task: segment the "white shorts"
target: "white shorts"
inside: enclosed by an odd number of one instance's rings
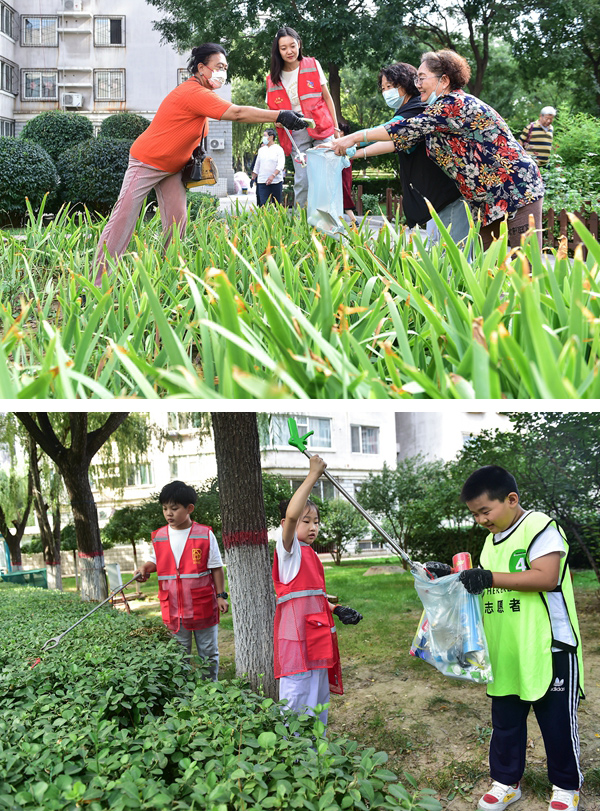
[[[314,708],[318,705],[327,705],[317,717],[326,725],[330,695],[328,672],[327,668],[323,668],[287,676],[282,676],[279,680],[279,695],[280,701],[286,699],[288,708],[298,713],[304,713],[315,715]]]

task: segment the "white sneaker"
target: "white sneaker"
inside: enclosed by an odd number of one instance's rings
[[[579,800],[579,790],[568,790],[562,789],[556,786],[553,786],[553,791],[549,806],[548,811],[573,811],[578,808]]]
[[[502,784],[498,781],[494,781],[491,788],[479,801],[478,808],[484,811],[493,811],[504,808],[520,799],[521,795],[521,791],[519,782],[516,786]]]

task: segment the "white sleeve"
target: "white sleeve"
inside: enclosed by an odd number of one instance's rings
[[[529,560],[531,561],[553,552],[560,552],[561,558],[566,556],[567,552],[565,541],[559,531],[554,527],[548,527],[536,538],[529,551]]]
[[[145,562],[151,562],[155,564],[156,564],[156,555],[154,549],[153,544],[151,544],[151,550],[149,554],[147,556],[147,561]]]
[[[276,543],[276,547],[279,569],[279,579],[282,583],[286,584],[292,581],[297,575],[300,568],[302,555],[299,541],[296,532],[289,553],[285,548],[283,544],[282,534],[279,534]]]
[[[316,65],[318,70],[319,76],[321,83],[322,87],[323,85],[327,86],[328,85],[328,81],[326,76],[319,61],[315,59]]]
[[[285,164],[285,154],[282,147],[278,146],[278,156],[277,160],[276,173],[278,174],[282,172],[284,168]]]
[[[209,539],[210,541],[209,555],[207,565],[208,570],[222,567],[223,563],[222,559],[216,538],[212,531],[210,531]]]

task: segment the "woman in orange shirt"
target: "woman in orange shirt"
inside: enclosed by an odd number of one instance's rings
[[[219,44],[207,43],[193,49],[188,65],[191,77],[173,90],[161,103],[150,125],[131,146],[129,163],[118,200],[102,233],[95,259],[95,284],[100,287],[102,274],[107,268],[107,255],[116,259],[125,252],[133,234],[143,201],[151,189],[155,189],[167,246],[174,227],[178,227],[180,234],[184,234],[187,216],[186,190],[181,180],[181,172],[199,142],[208,132],[207,118],[254,123],[275,122],[293,130],[302,130],[307,125],[302,117],[289,110],[275,111],[231,104],[217,96],[213,91],[224,85],[227,79],[227,54]]]

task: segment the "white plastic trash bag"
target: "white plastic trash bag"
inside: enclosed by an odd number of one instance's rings
[[[345,157],[336,155],[330,148],[311,148],[306,151],[307,162],[308,184],[307,211],[308,223],[326,234],[333,235],[341,233],[345,230],[340,221],[343,215],[342,169],[350,166],[350,161]]]
[[[486,638],[484,633],[480,598],[467,592],[456,573],[432,580],[415,575],[415,586],[424,608],[411,648],[409,653],[430,663],[443,674],[452,677],[482,683],[493,682],[493,677]]]

